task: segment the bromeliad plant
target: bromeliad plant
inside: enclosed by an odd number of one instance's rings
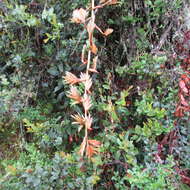
[[[90,113],[90,109],[92,105],[91,96],[92,79],[89,73],[98,73],[96,69],[97,62],[98,58],[97,54],[99,49],[95,46],[93,34],[96,28],[102,35],[107,36],[113,32],[113,29],[109,28],[103,32],[95,23],[95,14],[99,8],[102,8],[107,5],[112,5],[117,4],[117,0],[100,0],[100,3],[96,6],[94,0],[91,0],[91,5],[89,8],[85,9],[82,8],[74,10],[72,19],[73,23],[82,24],[84,28],[88,33],[88,43],[84,44],[81,56],[81,61],[83,65],[86,65],[86,71],[81,73],[79,78],[70,72],[66,72],[66,74],[64,77],[65,82],[70,85],[70,90],[67,96],[74,100],[74,104],[80,104],[83,106],[84,114],[80,114],[78,113],[71,116],[75,121],[72,123],[79,125],[79,133],[83,127],[85,131],[82,143],[79,152],[81,156],[85,155],[90,158],[91,157],[98,152],[98,148],[100,147],[101,143],[100,141],[96,140],[89,139],[89,133],[92,129],[92,125],[93,119]],[[76,86],[82,84],[84,87],[83,95],[82,96]],[[91,13],[89,17],[89,13]]]

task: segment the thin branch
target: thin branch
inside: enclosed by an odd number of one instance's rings
[[[171,29],[173,25],[173,24],[172,20],[170,24],[168,27],[162,35],[159,42],[155,48],[151,51],[151,54],[157,54],[160,50],[164,44]]]

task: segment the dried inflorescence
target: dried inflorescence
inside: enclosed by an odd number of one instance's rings
[[[103,32],[95,23],[95,13],[96,9],[102,8],[107,5],[113,5],[117,3],[117,0],[108,0],[100,1],[100,4],[95,6],[94,0],[91,0],[91,7],[87,9],[82,8],[74,10],[71,21],[78,24],[82,24],[88,33],[89,49],[87,44],[84,45],[82,50],[81,59],[82,64],[86,66],[86,71],[81,73],[79,78],[70,72],[66,72],[66,75],[63,77],[66,83],[70,85],[70,90],[68,93],[68,97],[74,101],[74,104],[81,104],[83,107],[84,114],[80,114],[78,113],[71,116],[75,120],[73,123],[79,125],[79,133],[84,127],[85,133],[79,152],[82,157],[85,153],[87,157],[91,157],[98,152],[101,142],[96,140],[89,140],[88,134],[92,129],[92,125],[93,119],[90,113],[90,109],[93,104],[91,99],[91,95],[92,79],[89,73],[98,73],[97,68],[97,62],[98,58],[97,54],[99,49],[95,46],[93,33],[96,28],[102,35],[107,36],[113,32],[113,29],[109,28]],[[84,91],[82,96],[77,88],[77,84],[82,83],[84,86]],[[87,15],[91,12],[90,16]]]

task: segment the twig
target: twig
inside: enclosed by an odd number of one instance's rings
[[[172,20],[170,24],[168,27],[162,35],[159,42],[155,48],[151,51],[151,54],[157,54],[160,50],[164,44],[168,35],[168,34],[170,31],[173,25],[173,24]]]
[[[81,40],[83,35],[84,35],[85,31],[86,30],[83,30],[80,35],[79,40],[78,39],[77,43],[74,48],[70,55],[71,57],[73,55],[77,48]]]

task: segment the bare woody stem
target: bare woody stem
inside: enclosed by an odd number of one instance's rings
[[[86,70],[86,74],[88,77],[89,71],[91,60],[91,51],[89,48],[88,53],[88,60]],[[94,0],[92,0],[91,3],[92,8],[91,13],[91,21],[94,25],[95,22],[95,18],[94,7]],[[86,140],[86,147],[88,144],[88,128],[86,124],[85,126],[85,137],[84,137]],[[85,118],[89,117],[88,116],[88,112],[85,108]],[[84,94],[87,95],[87,89],[85,84],[85,90]],[[93,33],[92,35],[92,41],[93,39]]]

